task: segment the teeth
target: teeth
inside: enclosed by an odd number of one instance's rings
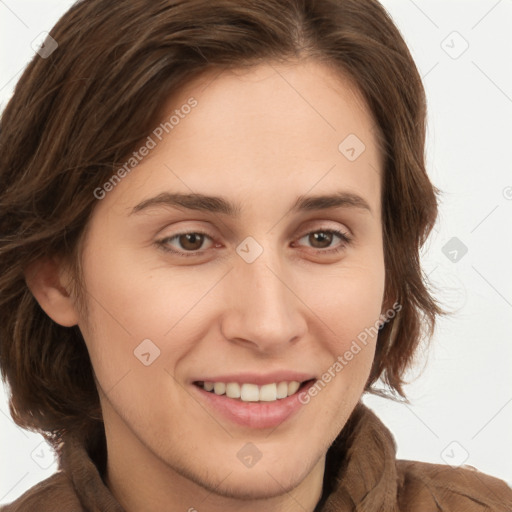
[[[259,393],[259,397],[260,401],[275,401],[277,398],[277,385],[274,383],[270,384],[269,384],[261,386]]]
[[[280,382],[277,386],[277,398],[279,399],[286,398],[288,395],[288,383],[286,382]]]
[[[242,384],[241,389],[241,397],[240,397],[242,401],[252,401],[254,402],[259,400],[259,389],[257,385],[253,384]]]
[[[214,384],[214,390],[215,394],[220,395],[225,394],[226,390],[226,384],[221,382],[217,382],[215,383]]]
[[[300,383],[296,381],[292,381],[288,383],[288,395],[292,395],[293,394],[297,391],[300,386]]]
[[[230,398],[240,398],[241,394],[240,384],[236,383],[228,383],[226,386],[226,396]]]
[[[249,383],[245,383],[241,384],[233,382],[228,383],[218,382],[212,382],[206,381],[198,383],[207,391],[213,392],[218,395],[225,395],[230,398],[239,399],[246,402],[257,402],[259,401],[270,402],[285,398],[296,393],[302,383],[296,381],[284,381],[277,383],[272,383],[261,386]]]

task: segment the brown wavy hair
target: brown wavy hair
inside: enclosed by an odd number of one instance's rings
[[[93,193],[156,126],[168,96],[205,70],[247,67],[263,62],[288,62],[303,58],[315,58],[338,70],[356,85],[374,118],[383,155],[382,210],[387,300],[401,304],[401,312],[379,330],[376,354],[366,389],[375,392],[373,385],[380,377],[392,391],[405,398],[403,377],[422,339],[430,339],[440,307],[430,292],[420,266],[419,253],[437,217],[437,191],[430,182],[425,169],[426,98],[420,76],[406,44],[387,11],[375,0],[116,0],[77,1],[49,32],[59,46],[47,59],[36,54],[23,72],[0,120],[0,365],[3,379],[10,386],[10,411],[18,426],[42,433],[57,449],[64,433],[80,437],[93,453],[104,442],[101,409],[86,345],[78,327],[63,327],[49,319],[26,286],[25,271],[32,262],[57,254],[73,265],[77,295],[83,288],[80,270],[81,244],[88,220],[97,201]]]

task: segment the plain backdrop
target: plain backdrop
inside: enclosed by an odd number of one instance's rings
[[[409,376],[415,380],[406,388],[411,406],[367,395],[364,400],[393,432],[397,443],[399,458],[456,465],[467,464],[512,483],[512,238],[512,19],[512,0],[384,0],[383,4],[389,11],[407,42],[423,78],[429,105],[427,153],[428,168],[432,181],[442,192],[439,221],[423,255],[423,265],[443,304],[455,314],[440,320],[435,336]],[[16,81],[33,54],[32,43],[43,31],[48,31],[73,2],[68,0],[0,0],[0,111],[11,97]],[[39,435],[21,430],[12,421],[8,411],[6,390],[0,390],[0,504],[10,502],[36,483],[57,471],[52,452]]]

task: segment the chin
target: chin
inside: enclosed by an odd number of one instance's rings
[[[306,462],[303,456],[297,455],[296,459],[287,458],[287,463],[283,465],[282,458],[274,461],[265,463],[261,460],[252,467],[246,467],[237,460],[232,464],[225,464],[219,465],[218,460],[204,461],[203,465],[199,468],[188,467],[184,468],[173,468],[181,475],[214,495],[241,500],[250,500],[267,499],[284,495],[294,490],[312,470],[315,464]]]
[[[276,472],[268,471],[261,471],[258,473],[252,473],[252,469],[245,471],[234,471],[227,476],[218,486],[213,486],[213,489],[217,495],[240,500],[262,500],[280,496],[288,493],[298,486],[302,480],[301,478],[295,478],[291,479],[289,475],[283,476],[284,471],[276,469]]]

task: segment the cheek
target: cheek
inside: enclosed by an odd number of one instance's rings
[[[314,333],[318,346],[326,356],[323,360],[323,371],[318,388],[323,397],[322,401],[328,411],[330,406],[339,411],[339,418],[345,418],[344,411],[349,410],[361,394],[370,372],[374,357],[385,285],[384,266],[377,260],[371,265],[353,267],[348,271],[334,274],[327,280],[317,281],[317,286],[310,286],[308,304],[321,321],[315,323],[320,330]],[[323,393],[324,385],[331,392]]]
[[[318,329],[314,334],[316,342],[316,352],[322,355],[322,372],[316,384],[301,396],[302,404],[311,404],[315,411],[315,423],[317,427],[319,442],[323,442],[322,432],[329,431],[333,438],[343,427],[350,414],[361,396],[370,373],[374,357],[384,290],[384,265],[376,261],[372,265],[353,267],[348,271],[334,275],[327,281],[317,281],[318,286],[309,288],[309,296],[311,308],[320,320],[315,323]]]
[[[305,296],[309,299],[308,303],[313,311],[319,316],[334,339],[333,343],[339,344],[341,350],[348,343],[366,329],[376,325],[381,314],[385,283],[384,266],[377,263],[373,266],[362,266],[325,277],[316,283],[310,282]]]
[[[119,245],[102,243],[98,240],[91,240],[90,244],[96,250],[84,254],[84,277],[87,284],[88,317],[80,325],[89,350],[91,361],[101,389],[105,392],[125,410],[130,409],[132,401],[139,403],[133,412],[138,416],[147,406],[149,415],[152,407],[158,410],[158,402],[153,403],[151,397],[155,388],[178,402],[180,397],[172,377],[179,362],[193,352],[197,342],[208,335],[208,327],[222,312],[220,302],[213,299],[215,288],[226,272],[226,268],[199,267],[195,270],[172,269],[162,260],[149,259],[132,250],[123,250]]]
[[[140,251],[104,246],[97,243],[98,249],[84,256],[84,273],[87,284],[88,300],[91,305],[90,312],[98,331],[107,328],[120,333],[122,338],[128,334],[134,341],[152,337],[159,339],[164,337],[200,302],[202,298],[222,276],[221,270],[216,271],[198,270],[193,272],[179,269],[173,270],[166,265],[164,259],[155,258],[152,254],[148,256]]]

